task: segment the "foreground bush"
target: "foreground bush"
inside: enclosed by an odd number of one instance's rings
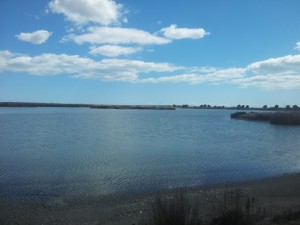
[[[231,191],[225,192],[223,197],[218,204],[213,206],[211,205],[205,207],[211,207],[212,216],[205,221],[201,219],[198,204],[191,204],[186,193],[181,191],[176,193],[173,197],[163,198],[159,194],[151,205],[150,205],[148,214],[141,219],[139,225],[205,225],[203,224],[212,225],[255,225],[263,222],[266,218],[264,211],[255,206],[255,199],[244,196],[241,191],[235,190]]]
[[[300,219],[300,210],[299,208],[297,209],[293,209],[287,210],[282,213],[278,215],[274,216],[273,221],[275,223],[285,223],[287,221],[299,221]]]
[[[243,195],[241,191],[237,190],[232,190],[224,193],[223,201],[221,201],[217,207],[217,211],[211,220],[210,225],[253,225],[257,224],[265,219],[265,212],[255,205],[255,199]]]
[[[194,206],[190,202],[185,192],[183,191],[178,191],[173,197],[169,198],[165,198],[163,199],[161,195],[158,195],[150,207],[150,212],[144,217],[142,219],[139,224],[142,225],[198,225],[202,224],[199,214],[199,209],[196,203]]]

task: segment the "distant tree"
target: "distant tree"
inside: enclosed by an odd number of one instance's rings
[[[240,109],[241,107],[240,103],[239,105],[236,106],[237,109]]]
[[[182,105],[183,108],[187,108],[190,107],[186,104]]]
[[[246,109],[249,109],[249,105],[246,105]]]
[[[276,109],[280,108],[279,107],[277,104],[273,107]]]
[[[295,109],[299,109],[300,108],[296,105],[292,105],[294,106],[291,108]]]
[[[207,108],[211,108],[211,106],[209,105],[207,105]]]
[[[287,104],[286,109],[291,109],[290,105],[288,105]]]
[[[267,109],[268,107],[269,106],[265,105],[264,104],[263,109]]]

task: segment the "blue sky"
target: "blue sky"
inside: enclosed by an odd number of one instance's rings
[[[195,105],[204,104],[234,106],[238,104],[244,104],[249,106],[300,104],[300,0],[230,0],[148,1],[144,0],[134,1],[102,0],[33,0],[21,1],[13,0],[0,0],[0,101],[57,102],[68,103],[137,104],[186,104]]]

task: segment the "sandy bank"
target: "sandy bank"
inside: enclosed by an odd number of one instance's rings
[[[2,196],[0,199],[0,224],[20,224],[24,225],[47,224],[61,224],[84,225],[105,224],[109,225],[120,224],[131,224],[136,223],[154,197],[156,193],[147,193],[142,195],[122,196],[68,196],[62,197],[56,196],[37,196],[35,200],[24,198],[18,200]],[[300,206],[300,173],[296,173],[260,180],[250,181],[239,183],[208,186],[203,186],[188,188],[188,194],[191,199],[198,199],[205,214],[213,202],[217,201],[223,194],[225,190],[238,189],[251,196],[255,197],[261,206],[265,206],[274,213],[281,211],[287,208]],[[167,196],[171,195],[174,190],[170,190],[163,193],[163,195]]]

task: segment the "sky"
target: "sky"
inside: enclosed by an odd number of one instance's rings
[[[73,103],[116,104],[180,104],[199,105],[203,104],[233,106],[240,104],[260,107],[264,105],[273,106],[300,105],[300,0],[191,0],[187,1],[179,0],[150,1],[142,0],[21,0],[0,0],[0,101]]]

